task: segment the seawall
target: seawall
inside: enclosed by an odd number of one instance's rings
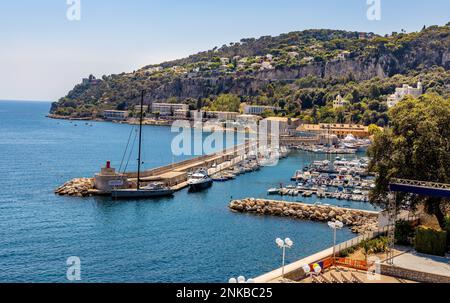
[[[246,199],[230,201],[229,207],[232,211],[244,213],[252,213],[258,215],[267,215],[283,217],[290,217],[294,219],[307,220],[326,222],[335,220],[339,220],[346,226],[350,227],[353,233],[363,233],[378,230],[378,222],[379,212],[343,208],[334,206],[316,205],[302,203],[271,200],[248,198]]]

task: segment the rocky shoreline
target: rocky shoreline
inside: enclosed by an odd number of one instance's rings
[[[297,219],[324,222],[339,220],[346,226],[350,228],[353,233],[363,233],[378,230],[378,213],[353,209],[342,208],[334,206],[315,205],[300,203],[279,201],[249,198],[246,199],[230,201],[229,208],[233,211],[243,213],[252,213],[260,215],[267,215],[283,217],[289,217]]]
[[[94,180],[91,178],[78,178],[67,182],[55,190],[55,194],[62,196],[83,197],[89,196],[92,195],[92,191],[94,190]]]

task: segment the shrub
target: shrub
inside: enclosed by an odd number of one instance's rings
[[[345,258],[349,256],[350,255],[355,252],[356,248],[357,247],[350,247],[348,248],[347,248],[343,250],[339,253],[339,256]]]
[[[450,245],[450,216],[446,216],[445,219],[445,230],[447,233],[447,251],[449,251]]]
[[[434,255],[444,256],[446,251],[447,231],[440,231],[425,227],[422,226],[417,228],[415,240],[415,248],[417,252]]]
[[[403,245],[408,245],[412,244],[410,240],[414,235],[414,229],[410,222],[409,222],[402,220],[396,223],[395,233],[395,237],[396,243]]]

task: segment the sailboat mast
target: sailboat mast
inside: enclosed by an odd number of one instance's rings
[[[138,164],[137,183],[137,190],[141,189],[140,188],[140,178],[141,158],[141,153],[142,137],[142,133],[143,113],[143,107],[144,95],[144,91],[142,91],[141,96],[140,109],[139,136],[139,140],[138,159]]]

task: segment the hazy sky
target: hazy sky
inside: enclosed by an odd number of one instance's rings
[[[325,28],[366,31],[383,34],[404,29],[409,32],[419,30],[425,25],[443,25],[450,21],[450,0],[381,0],[381,21],[370,21],[367,17],[367,0],[279,0],[275,1],[235,0],[81,0],[81,21],[69,21],[66,15],[68,7],[67,0],[0,0],[0,99],[17,100],[56,100],[65,94],[84,77],[92,73],[98,77],[107,74],[133,71],[145,65],[183,57],[193,53],[250,37],[256,37],[312,28]]]

